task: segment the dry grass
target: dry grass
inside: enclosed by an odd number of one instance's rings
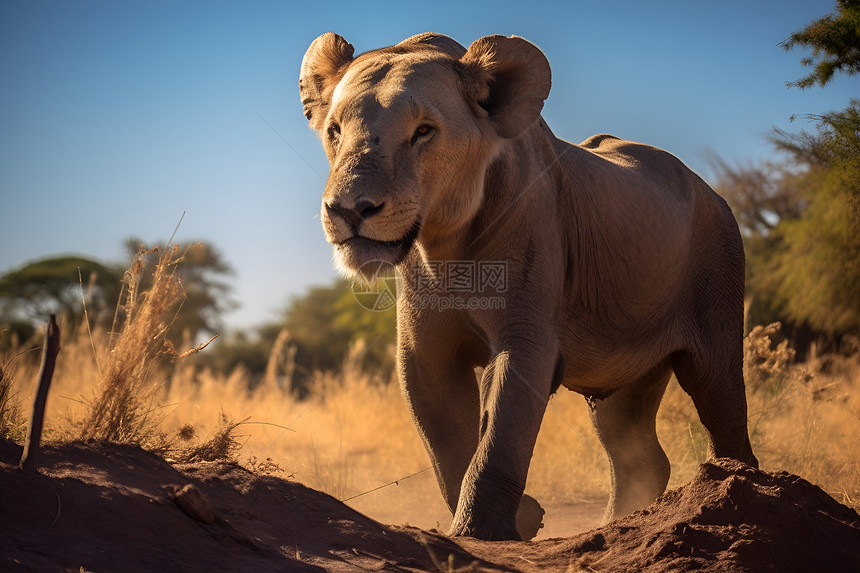
[[[201,444],[185,449],[180,449],[176,456],[176,461],[188,463],[202,461],[214,461],[232,459],[241,446],[234,435],[235,430],[241,422],[234,422],[222,410],[219,422],[211,439]],[[192,426],[186,425],[179,428],[176,433],[180,439],[191,440],[195,434]]]
[[[13,385],[13,380],[9,373],[9,361],[4,364],[0,365],[0,436],[15,441],[21,442],[25,439],[26,431],[26,419],[21,410],[22,406],[20,402],[16,401],[15,391]]]
[[[179,354],[166,336],[184,297],[184,289],[174,270],[184,259],[180,246],[174,245],[159,255],[152,273],[152,286],[142,293],[139,288],[146,266],[146,257],[158,250],[147,251],[141,248],[123,278],[122,298],[110,333],[90,332],[89,325],[66,335],[51,388],[54,404],[46,416],[49,421],[44,437],[58,441],[78,439],[138,444],[148,449],[164,453],[177,448],[178,442],[190,440],[194,435],[193,429],[170,436],[163,427],[165,411],[161,401],[168,371],[183,372],[182,368],[165,366],[200,352],[209,342]],[[228,457],[239,448],[230,435],[236,426],[222,413],[221,422],[210,441],[178,453],[179,457],[201,459]],[[10,401],[13,376],[8,373],[10,360],[0,372],[0,435],[14,439],[20,423],[20,402]],[[16,377],[27,381],[21,385],[28,399],[36,391],[27,384],[36,381],[31,370],[37,363],[27,360]],[[57,398],[64,409],[57,412]]]
[[[180,261],[178,244],[160,255],[153,274],[154,282],[149,290],[141,293],[138,288],[145,266],[147,251],[139,252],[123,279],[125,302],[120,308],[123,314],[121,331],[109,341],[106,355],[96,362],[101,381],[80,430],[80,438],[142,444],[151,447],[159,440],[158,420],[149,406],[154,400],[153,390],[149,385],[149,372],[159,354],[171,349],[165,345],[167,332],[172,321],[172,313],[183,297],[182,285],[174,273],[175,265]]]
[[[181,461],[232,457],[262,472],[284,475],[321,490],[382,521],[445,528],[450,521],[428,461],[396,383],[355,368],[362,346],[353,347],[340,372],[315,372],[309,397],[299,401],[291,391],[289,382],[293,368],[288,333],[282,333],[272,351],[265,379],[251,391],[250,376],[242,368],[226,374],[195,366],[193,355],[171,363],[178,353],[164,347],[163,336],[182,293],[170,270],[180,257],[176,250],[163,254],[155,271],[158,293],[133,293],[135,273],[144,271],[133,266],[126,280],[130,287],[122,331],[112,339],[104,333],[94,333],[95,347],[108,349],[95,356],[87,332],[65,334],[48,406],[46,439],[67,440],[86,437],[143,443]],[[779,326],[755,327],[745,343],[750,423],[753,446],[764,469],[791,471],[819,485],[844,504],[860,507],[860,365],[856,359],[828,358],[792,366],[790,349],[770,342]],[[607,497],[608,473],[606,458],[591,425],[584,399],[563,389],[550,402],[536,447],[526,490],[548,507]],[[674,381],[669,386],[658,416],[658,434],[673,465],[671,488],[689,480],[706,457],[706,437],[689,398]],[[31,403],[38,364],[26,357],[5,364],[0,377],[0,427],[5,435],[15,437],[15,408],[26,411]]]

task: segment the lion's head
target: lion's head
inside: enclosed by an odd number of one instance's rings
[[[374,260],[394,264],[401,262],[416,242],[427,245],[449,240],[473,218],[483,201],[485,171],[506,140],[517,136],[536,122],[551,86],[549,64],[538,48],[518,37],[488,36],[475,41],[467,50],[449,37],[433,34],[418,35],[389,48],[375,50],[353,57],[354,48],[339,35],[328,33],[317,38],[308,48],[302,63],[299,84],[301,99],[311,127],[320,134],[331,167],[322,200],[321,215],[327,240],[333,245],[337,264],[346,274],[368,274],[361,267]]]

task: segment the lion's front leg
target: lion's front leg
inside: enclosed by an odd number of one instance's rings
[[[523,346],[499,353],[485,371],[481,386],[481,419],[477,449],[464,478],[452,528],[450,534],[472,536],[488,540],[517,540],[521,538],[517,525],[517,513],[521,503],[532,453],[550,392],[555,362],[552,358],[555,349],[539,351],[531,341]]]
[[[480,405],[478,385],[474,370],[467,366],[459,367],[445,360],[424,360],[410,352],[401,352],[400,379],[404,395],[411,410],[412,416],[432,463],[440,489],[452,515],[456,510],[463,478],[477,448]]]

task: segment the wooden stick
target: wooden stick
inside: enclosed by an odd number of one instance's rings
[[[46,328],[43,350],[39,383],[33,409],[33,413],[30,421],[27,439],[19,466],[22,470],[29,471],[35,470],[38,456],[48,391],[52,378],[56,361],[60,348],[60,334],[55,315],[52,314]]]

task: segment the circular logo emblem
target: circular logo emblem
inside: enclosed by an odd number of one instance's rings
[[[354,297],[360,306],[368,310],[378,312],[386,311],[396,305],[397,297],[400,291],[399,284],[401,279],[394,265],[384,261],[374,260],[366,263],[361,266],[358,273],[362,278],[356,280],[353,284],[352,289]]]

